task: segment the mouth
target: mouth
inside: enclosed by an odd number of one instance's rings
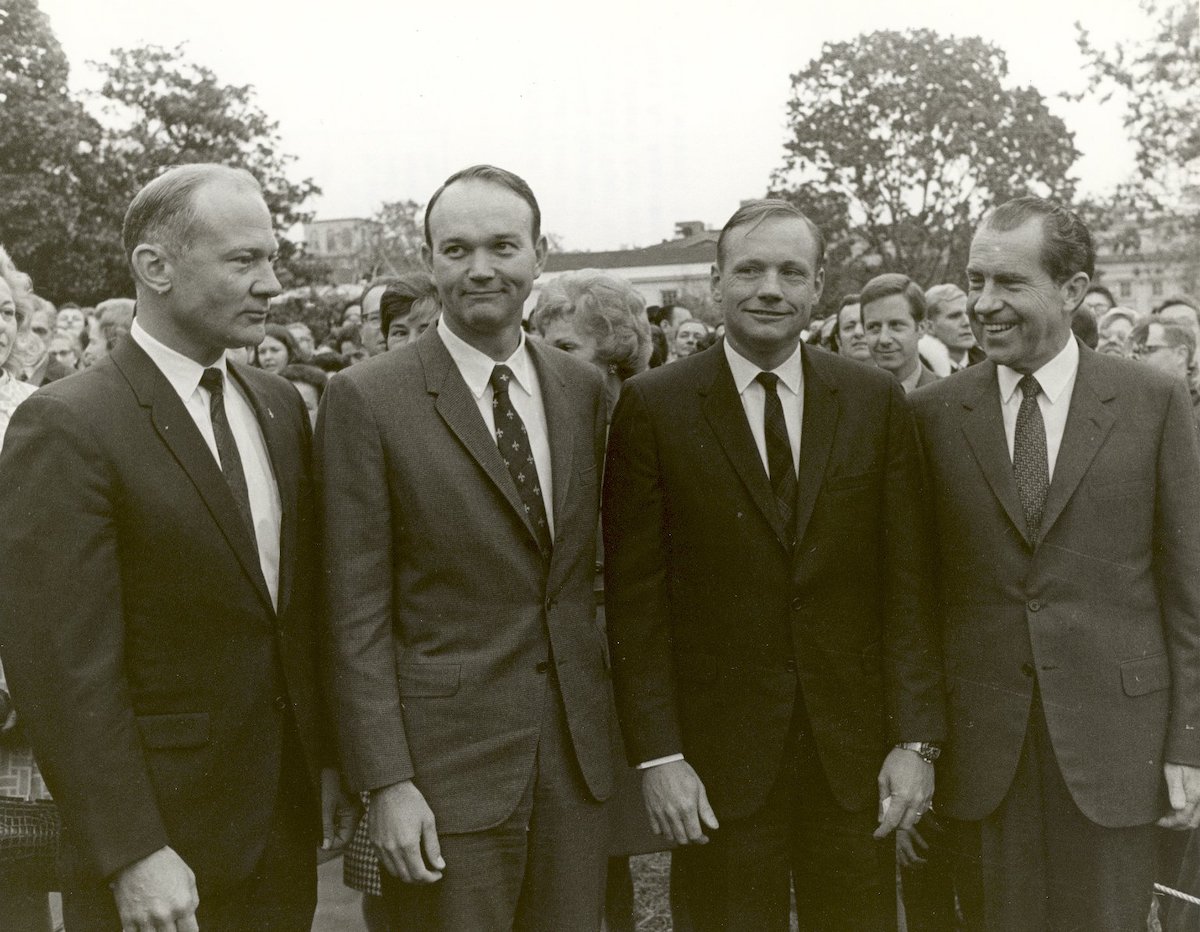
[[[990,336],[994,336],[1004,334],[1018,327],[1016,323],[984,323],[983,328],[985,333]]]

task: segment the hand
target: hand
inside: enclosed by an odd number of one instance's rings
[[[929,851],[929,846],[915,826],[911,830],[896,828],[896,853],[898,862],[901,867],[910,868],[925,864],[926,860],[921,854]]]
[[[324,861],[331,859],[347,845],[352,837],[359,812],[358,802],[348,797],[343,791],[339,773],[335,768],[322,768],[321,776],[322,832],[321,857]]]
[[[643,771],[642,784],[644,800],[654,834],[667,835],[680,845],[695,843],[706,844],[709,838],[703,833],[702,825],[714,830],[720,826],[708,801],[704,786],[692,767],[684,761],[678,760],[648,768]]]
[[[164,847],[124,868],[111,885],[123,932],[199,932],[195,916],[199,900],[193,872],[171,847]]]
[[[393,875],[408,883],[430,884],[441,879],[445,864],[442,858],[433,814],[423,796],[411,781],[403,781],[372,792],[368,816],[368,835],[383,866]]]
[[[882,839],[898,827],[911,830],[930,805],[934,790],[934,767],[915,752],[894,747],[885,760],[878,777],[879,804],[878,817],[880,824],[874,834],[875,839]]]
[[[1164,772],[1172,813],[1158,820],[1157,825],[1164,828],[1182,830],[1200,827],[1200,767],[1181,764],[1164,763]]]

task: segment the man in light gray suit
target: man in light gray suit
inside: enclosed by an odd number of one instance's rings
[[[318,428],[335,700],[344,762],[353,789],[370,792],[369,833],[384,866],[384,895],[397,929],[595,929],[600,926],[606,858],[606,798],[612,789],[612,703],[604,637],[595,622],[592,585],[606,409],[600,373],[564,352],[524,339],[521,310],[547,254],[536,200],[525,181],[502,169],[478,165],[453,175],[428,202],[424,253],[438,286],[444,316],[419,341],[335,376],[324,396]]]

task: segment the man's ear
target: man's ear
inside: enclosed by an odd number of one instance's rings
[[[721,281],[721,274],[718,264],[714,263],[711,267],[710,272],[710,288],[712,299],[718,306],[722,306],[722,297],[720,289]]]
[[[1069,310],[1073,313],[1079,306],[1085,297],[1090,283],[1090,277],[1085,272],[1078,272],[1065,282],[1060,288],[1064,303],[1064,310]]]
[[[539,277],[543,270],[548,253],[548,241],[546,236],[542,235],[538,239],[534,246],[536,259],[535,264],[535,271],[534,278]]]
[[[156,245],[142,244],[134,249],[131,258],[131,264],[135,280],[157,294],[164,294],[171,289],[173,277],[173,266],[170,258],[162,248]]]
[[[420,249],[420,256],[422,264],[426,270],[432,274],[432,250],[427,242],[422,242]]]

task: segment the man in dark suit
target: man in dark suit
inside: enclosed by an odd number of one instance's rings
[[[317,433],[325,526],[332,664],[344,765],[353,789],[370,792],[370,836],[385,869],[382,883],[393,921],[399,929],[497,929],[594,930],[600,926],[607,853],[605,801],[612,789],[611,692],[603,634],[595,622],[593,579],[606,408],[601,376],[594,366],[523,336],[522,309],[547,253],[536,199],[523,179],[493,166],[476,166],[453,175],[428,202],[424,252],[440,293],[443,315],[419,340],[335,376],[324,394]]]
[[[1154,823],[1183,828],[1200,821],[1200,475],[1200,460],[1186,385],[1146,366],[1093,353],[1071,337],[1071,316],[1087,291],[1095,260],[1091,237],[1078,216],[1032,196],[1007,202],[986,218],[972,241],[968,268],[969,302],[990,360],[916,393],[913,399],[932,487],[930,501],[936,537],[940,619],[950,692],[951,748],[939,775],[940,806],[980,842],[986,922],[997,930],[1082,929],[1121,932],[1145,927],[1154,865]]]
[[[604,516],[607,609],[618,707],[631,763],[644,769],[643,792],[655,828],[684,846],[675,852],[683,901],[697,929],[786,929],[792,877],[803,929],[868,930],[895,928],[893,846],[882,838],[900,823],[910,828],[928,804],[933,789],[932,744],[942,739],[941,663],[927,603],[918,507],[920,479],[913,421],[898,383],[889,374],[803,346],[800,337],[823,284],[823,243],[818,229],[786,201],[753,201],[734,214],[721,233],[712,289],[725,314],[726,336],[722,345],[627,382],[614,415],[605,477]]]
[[[905,275],[897,273],[886,273],[875,277],[866,284],[859,298],[865,339],[873,360],[878,367],[891,373],[900,383],[906,395],[917,388],[938,380],[938,376],[924,364],[918,352],[918,340],[925,329],[926,307],[924,295],[918,285]]]
[[[321,745],[317,684],[314,515],[307,472],[309,431],[304,404],[285,380],[225,361],[224,350],[261,341],[269,298],[280,289],[271,267],[276,248],[271,219],[258,185],[247,173],[211,164],[173,168],[138,192],[125,219],[124,237],[137,285],[139,311],[131,333],[95,368],[40,390],[11,419],[0,465],[0,650],[23,724],[62,815],[65,844],[64,914],[67,930],[307,928],[315,909]],[[29,541],[46,542],[31,556]]]

